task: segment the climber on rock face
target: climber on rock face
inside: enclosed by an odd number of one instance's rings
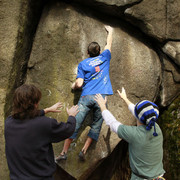
[[[74,90],[82,87],[82,93],[78,103],[79,108],[79,112],[76,117],[76,128],[74,134],[69,138],[65,140],[63,149],[60,155],[56,159],[56,161],[63,160],[67,160],[67,153],[70,145],[74,138],[76,139],[79,130],[88,113],[93,109],[93,121],[90,127],[91,127],[86,141],[82,149],[79,154],[80,160],[84,160],[86,152],[93,140],[98,141],[98,139],[102,124],[103,120],[100,109],[96,101],[94,100],[95,94],[100,93],[105,99],[105,96],[114,94],[112,88],[109,75],[109,71],[111,56],[112,35],[113,29],[109,26],[104,26],[108,34],[107,39],[107,43],[102,54],[100,51],[100,47],[97,42],[93,42],[89,44],[88,49],[87,48],[89,57],[79,63],[78,67],[78,71],[75,83],[73,83],[72,88]]]
[[[123,139],[129,143],[129,155],[130,165],[132,172],[131,176],[131,180],[142,180],[146,179],[157,180],[163,180],[164,178],[162,177],[165,172],[163,168],[163,162],[162,164],[163,156],[163,136],[160,128],[156,122],[159,115],[159,111],[157,105],[149,101],[146,100],[138,102],[135,106],[127,97],[124,87],[121,93],[118,89],[119,96],[124,100],[132,114],[134,115],[137,120],[137,126],[132,126],[124,125],[115,119],[115,117],[107,110],[106,105],[106,100],[99,94],[96,95],[95,98],[101,109],[103,118],[112,131],[116,133],[119,137],[119,138]]]

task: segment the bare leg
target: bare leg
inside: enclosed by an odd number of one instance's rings
[[[85,154],[87,150],[91,144],[93,140],[92,138],[88,137],[85,143],[83,148],[82,149],[83,153]]]
[[[69,139],[69,138],[65,140],[62,152],[61,153],[62,156],[63,154],[68,152],[69,147],[73,139]]]
[[[65,140],[62,152],[60,154],[58,157],[56,157],[55,161],[57,162],[61,160],[66,160],[67,159],[67,155],[66,155],[68,151],[70,145],[73,139],[69,139],[69,138]]]

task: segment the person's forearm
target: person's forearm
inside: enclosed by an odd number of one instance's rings
[[[107,39],[107,44],[109,48],[110,52],[111,51],[112,41],[112,32],[111,30],[108,34]]]
[[[132,103],[131,102],[128,106],[128,108],[133,115],[135,117],[136,117],[134,111],[135,105]]]
[[[51,112],[50,108],[45,108],[44,111],[45,114],[48,114],[46,113]]]
[[[102,113],[104,110],[108,110],[107,109],[105,104],[101,104],[99,105],[100,107]]]
[[[78,77],[74,83],[73,82],[72,89],[74,89],[74,90],[82,88],[84,80],[85,79],[79,78]]]
[[[76,83],[77,82],[74,82],[72,88],[73,89],[75,90],[78,89]]]
[[[51,124],[52,122],[51,127],[51,138],[53,143],[55,143],[66,139],[70,137],[73,133],[75,129],[76,123],[76,118],[73,116],[69,116],[67,122],[62,122],[58,123],[57,120],[53,119],[52,118]]]
[[[123,99],[127,105],[128,106],[133,103],[127,98],[123,98]]]
[[[75,90],[80,88],[77,83],[76,81],[75,81],[72,86],[72,89]]]
[[[106,125],[110,126],[110,128],[113,132],[117,133],[117,132],[119,125],[123,125],[118,121],[117,121],[113,115],[112,116],[111,112],[106,109],[103,111],[102,110],[102,115],[104,120],[106,124]]]
[[[108,31],[107,42],[107,43],[104,49],[109,49],[111,52],[112,40],[112,31],[110,31],[109,33]]]

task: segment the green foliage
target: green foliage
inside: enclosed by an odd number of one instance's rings
[[[163,133],[164,139],[164,167],[166,171],[166,178],[168,179],[172,179],[174,180],[179,179],[179,175],[180,155],[180,125],[179,127],[180,121],[180,95],[168,108],[168,109],[164,111],[159,120],[161,128]]]

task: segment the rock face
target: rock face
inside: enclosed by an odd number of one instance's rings
[[[135,103],[140,100],[145,99],[156,102],[160,108],[169,106],[175,98],[180,94],[180,73],[179,48],[180,32],[179,28],[180,22],[180,3],[178,0],[166,2],[162,0],[158,1],[138,0],[121,1],[89,0],[85,1],[79,0],[61,2],[57,0],[49,1],[21,0],[15,1],[10,1],[0,0],[0,7],[0,78],[1,85],[0,90],[1,94],[0,99],[1,104],[0,111],[1,118],[0,125],[0,138],[1,142],[0,149],[2,159],[0,166],[0,179],[7,179],[7,169],[4,151],[4,120],[10,113],[13,93],[16,87],[24,83],[33,83],[41,89],[42,95],[41,108],[49,106],[60,100],[63,104],[63,109],[61,114],[51,115],[60,121],[66,121],[67,117],[66,111],[66,107],[77,104],[81,91],[71,91],[71,86],[76,77],[77,66],[80,61],[87,57],[87,47],[90,42],[96,41],[100,44],[102,51],[106,43],[107,34],[104,25],[107,24],[113,26],[112,60],[111,58],[110,74],[114,95],[108,98],[108,108],[120,122],[131,125],[134,121],[126,106],[119,98],[116,91],[124,86],[131,101]],[[78,140],[73,143],[68,153],[68,160],[59,164],[59,169],[56,175],[56,179],[63,179],[59,173],[66,172],[64,176],[73,179],[102,179],[107,178],[116,180],[115,170],[115,166],[109,172],[108,178],[106,173],[100,170],[104,163],[110,163],[114,153],[117,157],[117,153],[124,149],[124,145],[117,135],[111,132],[107,126],[103,124],[98,143],[93,143],[88,152],[84,163],[78,161],[78,154],[84,144],[88,131],[88,125],[91,120],[91,114],[82,128]],[[63,142],[54,145],[55,155],[61,152],[63,146]],[[122,173],[120,179],[128,179],[130,171]],[[118,165],[127,160],[123,160],[123,155],[120,155],[118,161],[113,160]],[[125,167],[120,166],[122,170]]]
[[[175,65],[176,63],[179,67],[180,65],[180,42],[176,42],[170,41],[164,45],[163,49],[164,53],[165,53],[172,58],[173,61],[174,59]]]
[[[126,8],[125,14],[129,16],[138,20],[139,21],[138,25],[141,29],[144,32],[160,40],[171,39],[179,39],[180,37],[180,28],[179,30],[180,23],[179,18],[180,20],[180,13],[179,15],[180,7],[180,1],[171,1],[161,0],[157,1],[155,0],[147,1],[149,0],[145,0],[140,3],[127,9]]]
[[[0,123],[0,142],[1,140],[0,149],[0,179],[8,179],[8,169],[6,164],[5,155],[4,132],[4,123],[5,117],[10,114],[11,104],[12,100],[12,96],[15,88],[22,84],[26,75],[26,70],[27,62],[29,58],[29,51],[31,48],[32,43],[32,39],[36,29],[39,11],[41,11],[42,1],[37,2],[32,0],[25,1],[21,0],[1,0],[0,3],[0,64],[0,105],[1,103],[0,110],[0,114],[1,118]]]

